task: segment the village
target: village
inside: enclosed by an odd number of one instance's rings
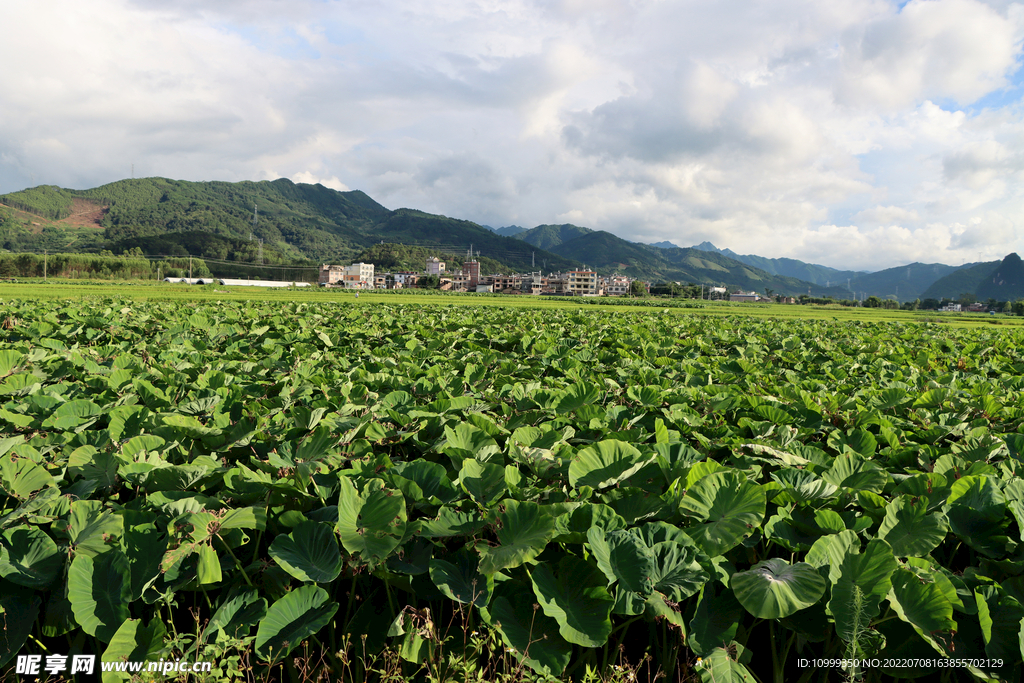
[[[320,286],[362,290],[375,289],[435,288],[442,291],[510,294],[515,295],[598,296],[616,296],[645,295],[650,293],[652,283],[617,274],[602,276],[595,271],[586,269],[546,274],[539,272],[520,274],[502,274],[480,275],[480,261],[468,260],[459,270],[446,271],[446,263],[435,256],[427,259],[423,271],[375,272],[374,264],[358,262],[347,266],[325,264],[321,265],[318,280]],[[761,301],[764,297],[753,292],[728,293],[725,287],[707,287],[707,299],[730,299],[738,301]]]

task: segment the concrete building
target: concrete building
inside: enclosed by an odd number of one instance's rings
[[[480,283],[480,263],[475,260],[464,262],[463,268],[463,272],[467,277],[467,288],[470,292],[475,290],[476,285]]]
[[[445,273],[445,262],[441,261],[437,257],[433,257],[426,260],[426,275],[435,275],[440,276]]]
[[[342,285],[348,288],[372,288],[374,284],[374,265],[359,262],[346,266],[323,264],[320,269],[318,283],[322,285]]]
[[[730,294],[730,301],[735,302],[755,302],[759,300],[759,295],[755,292],[737,292]]]
[[[597,272],[586,270],[577,270],[568,272],[568,293],[575,295],[585,295],[598,296],[601,292],[599,286]]]
[[[614,275],[604,279],[604,289],[606,294],[612,296],[624,296],[628,294],[630,289],[630,280],[627,276]]]

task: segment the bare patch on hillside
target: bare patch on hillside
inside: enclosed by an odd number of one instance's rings
[[[72,205],[72,215],[55,223],[59,224],[80,227],[89,227],[98,229],[102,229],[100,222],[109,207],[104,206],[96,202],[87,199],[75,198]]]

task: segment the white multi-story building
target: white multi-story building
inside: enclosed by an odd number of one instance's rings
[[[597,273],[593,271],[578,270],[568,272],[568,292],[574,295],[587,295],[596,296],[602,292],[599,290]]]
[[[445,262],[441,261],[437,257],[433,257],[426,260],[426,275],[435,275],[439,276],[445,273]]]

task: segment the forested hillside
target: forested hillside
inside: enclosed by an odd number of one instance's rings
[[[535,253],[538,264],[545,259],[553,270],[577,267],[577,262],[541,251],[470,222],[408,209],[390,211],[360,191],[339,192],[319,185],[296,184],[286,179],[255,182],[191,182],[157,178],[121,180],[84,191],[44,186],[0,196],[0,246],[10,251],[98,251],[105,248],[117,253],[137,248],[149,255],[191,255],[242,263],[257,263],[262,239],[263,263],[318,262],[344,263],[352,261],[374,244],[394,242],[431,248],[443,253],[462,254],[471,248],[502,263],[498,270],[529,270]],[[95,213],[93,222],[72,219],[89,208]]]

